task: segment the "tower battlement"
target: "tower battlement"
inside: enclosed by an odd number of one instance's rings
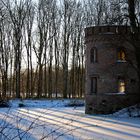
[[[132,28],[129,26],[125,26],[121,25],[123,26],[94,26],[85,28],[85,37],[96,35],[103,34],[126,34],[124,35],[128,34],[131,34],[132,32]],[[138,32],[140,35],[140,28],[138,28]]]

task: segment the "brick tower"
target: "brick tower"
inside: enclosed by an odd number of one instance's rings
[[[137,64],[135,54],[135,49],[133,45],[131,39],[131,28],[124,26],[97,26],[93,27],[87,27],[85,30],[86,57],[86,96],[85,94],[86,102],[86,113],[92,114],[93,113],[101,113],[106,114],[111,113],[125,107],[135,104],[140,101],[139,85],[139,81],[137,71]],[[136,44],[140,46],[140,37]]]

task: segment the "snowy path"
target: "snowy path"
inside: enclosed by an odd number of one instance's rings
[[[83,107],[79,107],[75,109],[69,107],[65,107],[59,108],[61,107],[57,107],[55,108],[13,108],[8,111],[7,109],[0,110],[0,117],[1,123],[3,119],[4,120],[1,124],[1,126],[5,126],[3,131],[2,132],[7,135],[6,136],[0,137],[1,140],[4,139],[13,139],[18,140],[22,137],[22,140],[38,140],[42,139],[49,140],[85,140],[140,140],[140,119],[138,118],[121,118],[109,117],[97,116],[85,115],[84,113],[84,109]],[[10,128],[15,128],[13,129]]]

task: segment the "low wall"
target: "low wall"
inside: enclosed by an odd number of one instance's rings
[[[133,105],[135,105],[135,104],[140,102],[140,96],[137,94],[131,95],[121,94],[123,95],[118,95],[112,94],[114,95],[109,95],[103,94],[105,95],[86,95],[86,108],[85,113],[90,114],[109,114],[117,111],[123,108]]]

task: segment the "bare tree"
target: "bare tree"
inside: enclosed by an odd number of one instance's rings
[[[139,79],[140,82],[140,49],[139,45],[140,41],[139,42],[140,38],[140,34],[139,36],[140,31],[139,26],[140,22],[139,24],[138,19],[135,12],[136,12],[136,0],[130,0],[126,1],[128,2],[128,11],[130,23],[130,25],[132,29],[131,40],[132,40],[131,44],[134,46],[135,50],[136,57],[137,63],[137,67]],[[140,83],[139,86],[140,88]]]
[[[27,76],[26,91],[27,97],[31,97],[29,96],[33,95],[33,90],[32,92],[33,86],[33,77],[32,70],[33,72],[32,63],[32,50],[33,46],[32,48],[33,43],[32,42],[32,37],[33,39],[32,33],[34,21],[35,12],[35,8],[34,4],[30,1],[28,10],[27,13],[28,11],[28,16],[26,17],[25,34],[24,39],[25,37],[25,43],[27,54]],[[27,33],[27,38],[26,36]]]
[[[11,59],[13,58],[9,56],[11,55],[12,54],[11,49],[12,51],[11,44],[11,31],[10,26],[11,26],[9,22],[8,21],[9,19],[7,15],[7,12],[3,4],[2,4],[0,8],[0,71],[2,79],[2,94],[3,98],[6,98],[8,90],[8,71],[10,60]]]
[[[5,1],[7,2],[3,1],[3,3],[6,7],[8,12],[9,12],[9,16],[11,20],[13,27],[12,25],[13,29],[14,45],[15,62],[14,63],[16,78],[16,97],[19,98],[20,98],[20,78],[21,62],[22,45],[22,43],[23,35],[22,37],[23,32],[23,28],[25,20],[28,7],[28,2],[27,0],[23,0],[19,1],[15,0],[12,4],[10,0]]]

